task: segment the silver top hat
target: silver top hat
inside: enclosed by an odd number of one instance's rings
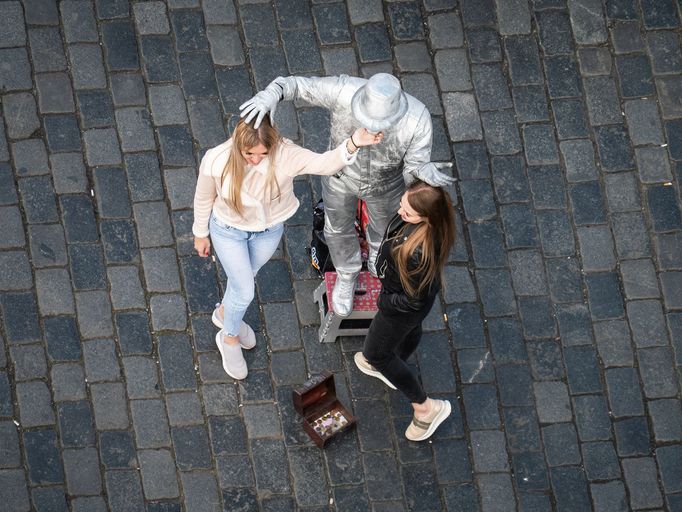
[[[407,111],[408,105],[406,96],[402,90],[398,79],[392,75],[384,73],[378,73],[369,78],[366,84],[355,92],[351,102],[352,114],[361,126],[372,132],[377,132],[385,130],[399,121]]]

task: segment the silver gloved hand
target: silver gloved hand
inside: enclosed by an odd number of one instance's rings
[[[269,114],[272,122],[274,122],[274,117],[277,106],[283,95],[283,86],[278,83],[279,77],[269,84],[264,90],[259,92],[249,100],[240,105],[240,117],[244,118],[246,123],[250,123],[255,117],[254,130],[259,127],[265,115]]]
[[[421,165],[413,174],[414,177],[427,183],[432,186],[441,187],[448,186],[454,183],[455,178],[450,175],[450,170],[452,167],[452,163],[448,162],[440,163],[429,162]],[[441,170],[447,170],[448,174],[445,173]]]

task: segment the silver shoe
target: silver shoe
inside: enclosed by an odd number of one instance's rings
[[[334,288],[332,292],[332,303],[334,312],[341,317],[346,317],[352,312],[354,299],[354,294],[356,283],[356,279],[347,280],[337,276]]]
[[[367,267],[368,271],[372,277],[377,278],[378,276],[376,266],[375,259],[374,259],[370,257],[367,261]]]

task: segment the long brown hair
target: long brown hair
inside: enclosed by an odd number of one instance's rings
[[[407,188],[407,199],[411,208],[425,220],[419,223],[406,240],[393,248],[393,256],[396,262],[402,286],[408,295],[414,296],[420,293],[432,283],[438,277],[442,278],[443,270],[448,258],[449,252],[455,241],[455,223],[453,207],[449,195],[443,188],[435,187],[421,181],[416,181]],[[414,252],[420,249],[420,259],[416,268],[408,270],[408,262]],[[417,276],[421,276],[419,282],[414,283]]]
[[[221,187],[225,180],[229,178],[229,191],[225,199],[227,204],[240,215],[243,215],[243,205],[241,199],[241,189],[244,177],[245,160],[241,152],[261,144],[268,150],[269,163],[266,193],[270,195],[270,200],[280,195],[279,185],[276,180],[274,162],[276,153],[281,137],[277,129],[271,125],[269,116],[265,116],[258,129],[254,129],[252,124],[248,124],[241,118],[237,124],[232,135],[232,148],[227,162],[221,176]],[[273,198],[272,194],[273,188],[278,191]]]

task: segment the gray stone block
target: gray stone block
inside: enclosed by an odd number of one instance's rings
[[[80,153],[60,153],[50,155],[50,166],[52,173],[54,187],[57,194],[78,193],[83,193],[87,191],[88,186],[83,159]]]
[[[65,38],[68,43],[81,42],[94,42],[98,41],[98,36],[92,3],[82,0],[66,0],[59,3],[59,6],[61,14]]]
[[[126,470],[122,471],[107,471],[105,474],[105,480],[108,499],[109,504],[113,510],[132,510],[144,508],[144,500],[138,472],[133,470]]]
[[[85,291],[76,293],[76,307],[80,331],[84,339],[95,338],[99,338],[105,336],[113,336],[113,326],[111,316],[111,305],[109,295],[104,291]]]
[[[581,45],[598,44],[607,42],[608,36],[605,25],[604,13],[602,11],[602,6],[600,0],[568,0],[569,13],[574,36],[576,43]]]
[[[639,182],[634,172],[622,172],[614,174],[608,174],[604,176],[604,180],[609,210],[614,212],[631,211],[639,211],[641,208],[641,203],[639,189]]]
[[[131,152],[157,149],[149,114],[146,108],[142,107],[128,107],[126,108],[116,109],[115,116],[119,134],[121,141],[121,149],[125,152]]]
[[[114,309],[146,308],[144,292],[141,285],[138,268],[133,266],[117,266],[108,268],[107,272],[110,285],[112,305]]]
[[[38,91],[38,104],[41,114],[68,114],[76,110],[76,106],[73,101],[73,91],[71,88],[71,82],[67,73],[41,73],[36,75],[36,88]]]
[[[642,183],[658,183],[671,181],[672,177],[669,159],[665,148],[659,147],[641,147],[635,149],[635,156],[639,173],[640,179]]]
[[[50,172],[47,160],[47,153],[44,142],[40,139],[28,139],[15,142],[11,144],[11,148],[17,174],[21,176],[33,176],[50,174]]]
[[[335,73],[347,74],[351,76],[359,76],[357,58],[355,52],[352,48],[321,48],[320,50],[324,69],[326,75],[332,75]]]
[[[605,367],[627,366],[631,366],[634,361],[633,353],[631,345],[631,338],[627,323],[623,320],[610,320],[612,321],[598,322],[594,322],[594,330],[598,350]]]
[[[2,454],[2,458],[0,463],[0,467],[3,468],[19,467],[21,464],[21,456],[17,426],[10,421],[2,421],[0,424],[0,454]]]
[[[597,125],[609,124],[622,122],[622,116],[615,84],[613,78],[605,76],[599,76],[595,77],[588,77],[583,80],[589,117],[592,124]]]
[[[167,294],[162,295],[154,295],[150,300],[150,306],[152,318],[152,326],[155,331],[171,330],[184,331],[187,326],[187,318],[185,300],[181,295]]]
[[[514,508],[513,504],[514,502],[513,485],[509,474],[503,473],[478,474],[476,481],[479,489],[482,506],[482,510],[501,512],[513,512]]]
[[[179,491],[174,461],[169,450],[142,450],[138,452],[143,488],[145,496],[148,500],[170,498],[175,498],[179,496]]]
[[[37,345],[32,344],[28,345],[19,345],[10,347],[10,357],[12,361],[14,369],[14,376],[17,381],[21,381],[45,378],[47,375],[47,366],[45,356],[45,352],[42,345]]]
[[[606,226],[586,226],[584,227],[578,227],[577,231],[580,247],[580,251],[584,270],[591,271],[605,271],[614,269],[616,263],[614,247],[610,229]]]
[[[663,131],[655,100],[649,99],[638,99],[624,102],[624,111],[628,124],[630,136],[634,145],[655,144],[659,145],[663,143]]]
[[[660,275],[661,285],[664,299],[664,303],[667,309],[678,309],[682,308],[682,272],[662,272]]]
[[[73,85],[75,89],[98,89],[107,87],[107,82],[102,57],[101,48],[96,44],[73,44],[69,46],[69,56],[71,63]]]
[[[183,472],[181,475],[185,506],[187,510],[218,510],[221,504],[219,488],[214,475],[210,473],[200,472]]]
[[[656,300],[640,300],[628,302],[627,307],[628,318],[633,335],[633,340],[638,348],[656,346],[664,346],[668,344],[668,337],[665,326],[662,307],[660,301]]]
[[[358,25],[370,22],[384,22],[384,17],[380,0],[348,0],[348,9],[351,23],[354,25]]]
[[[503,0],[495,0],[495,4],[497,9],[497,16],[500,34],[506,36],[520,34],[529,34],[531,30],[531,17],[528,3],[523,0],[513,0],[509,1]]]
[[[102,485],[99,467],[99,457],[95,448],[90,447],[78,449],[66,449],[62,453],[64,464],[67,488],[70,494],[77,495],[97,495],[101,493],[102,489]]]
[[[8,507],[8,510],[25,511],[30,510],[29,494],[23,469],[4,469],[0,471],[0,497],[4,505]]]
[[[130,404],[137,447],[142,449],[166,447],[170,446],[171,441],[164,403],[162,399],[151,399],[147,400],[131,400]],[[138,452],[139,458],[142,454]]]
[[[155,361],[153,359],[145,357],[125,357],[123,360],[123,365],[126,378],[126,385],[129,399],[154,398],[160,396],[158,374]]]
[[[480,141],[483,137],[482,128],[474,95],[469,93],[445,93],[443,96],[443,103],[445,110],[445,115],[449,133],[452,141],[461,141],[474,139]]]
[[[5,91],[22,90],[32,89],[30,64],[28,58],[27,52],[25,48],[10,48],[6,49],[0,49],[0,88]]]
[[[630,504],[633,509],[661,507],[663,504],[663,500],[658,485],[658,481],[655,460],[651,457],[624,459],[622,460],[625,481],[630,492]]]
[[[180,291],[180,281],[177,260],[177,256],[174,250],[169,248],[142,249],[142,261],[144,270],[146,285],[146,289],[151,292],[165,292]]]
[[[6,252],[0,252],[0,290],[15,290],[30,289],[32,286],[31,272],[28,257],[25,251],[8,251]]]
[[[455,47],[462,47],[464,43],[463,30],[460,17],[453,12],[446,12],[429,15],[427,19],[429,30],[429,37],[432,49],[439,49]]]
[[[666,398],[674,398],[677,394],[677,378],[675,370],[673,366],[673,355],[670,347],[654,347],[637,350],[637,356],[643,387],[644,394],[647,399]]]
[[[196,389],[196,379],[191,345],[187,336],[183,334],[177,334],[173,335],[163,335],[158,337],[158,351],[162,374],[163,383],[167,391],[172,390],[191,390]]]
[[[214,147],[224,142],[227,137],[225,131],[223,119],[220,104],[217,99],[211,98],[209,99],[193,99],[188,102],[190,124],[192,129],[193,137],[198,143],[201,148]],[[192,178],[196,177],[193,170]]]
[[[249,438],[261,438],[276,437],[280,436],[282,432],[278,411],[275,404],[254,404],[252,405],[245,405],[243,409],[245,425]]]
[[[541,254],[536,251],[529,250],[527,251],[510,251],[508,254],[509,262],[511,269],[511,275],[515,290],[517,295],[543,295],[547,294],[547,282],[545,277],[543,260]]]
[[[587,47],[578,49],[578,57],[581,73],[585,76],[607,75],[610,74],[612,64],[611,55],[608,48],[602,47]]]
[[[137,31],[140,35],[159,34],[166,34],[170,32],[170,28],[166,12],[166,7],[164,3],[160,1],[151,1],[132,5]]]
[[[542,423],[553,423],[565,421],[571,421],[572,417],[570,402],[566,386],[563,382],[553,381],[545,382],[534,382],[533,386],[539,421]]]
[[[123,384],[119,382],[113,382],[111,383],[95,383],[90,386],[90,390],[95,418],[95,423],[97,430],[116,429],[126,429],[129,425],[128,409]]]
[[[591,142],[587,139],[560,141],[560,147],[566,167],[566,177],[569,182],[588,181],[593,180],[597,178],[597,170],[594,155],[594,149]]]
[[[651,251],[650,247],[649,238],[642,215],[633,211],[632,213],[620,213],[612,216],[612,228],[618,254],[619,258],[640,258],[650,256]],[[659,240],[664,235],[659,235]]]
[[[19,416],[19,420],[23,428],[27,428],[55,424],[55,418],[51,396],[45,382],[41,381],[16,382],[16,393],[18,404]]]
[[[485,135],[485,139],[488,145],[489,153],[497,155],[514,154],[522,150],[522,146],[513,110],[500,110],[502,111],[482,112],[481,117]]]
[[[33,28],[29,30],[29,36],[32,58],[35,72],[53,71],[57,71],[66,69],[66,59],[58,27],[45,27],[43,28]]]
[[[682,115],[682,79],[679,74],[674,76],[656,78],[655,82],[664,119],[678,117]]]
[[[147,101],[145,87],[141,74],[136,73],[118,73],[110,75],[111,87],[111,91],[113,98],[113,102],[116,107],[137,105],[142,106],[146,105]]]
[[[505,447],[505,440],[503,432],[494,430],[488,431],[472,431],[470,434],[474,465],[475,471],[480,473],[497,472],[504,472],[509,471],[508,456]]]
[[[78,363],[63,363],[52,365],[50,373],[54,400],[56,402],[67,400],[81,400],[86,398],[85,381],[85,376],[82,364]]]
[[[442,92],[459,91],[464,91],[472,89],[468,61],[465,49],[444,49],[437,51],[434,57],[434,62],[440,87]]]
[[[627,299],[659,298],[660,294],[656,277],[656,273],[653,263],[650,259],[643,259],[639,260],[625,260],[620,262],[620,270],[625,294]]]
[[[237,15],[233,0],[205,0],[202,4],[205,20],[208,25],[215,24],[221,25],[224,24],[237,24]]]
[[[648,402],[648,408],[654,433],[654,438],[658,443],[665,442],[679,442],[682,438],[682,406],[678,399],[665,399],[661,400],[653,400]]]
[[[240,66],[244,64],[245,58],[238,29],[232,26],[218,25],[209,25],[206,30],[206,35],[210,44],[211,55],[213,61],[216,65],[227,66]]]
[[[68,271],[62,268],[55,268],[53,269],[40,269],[35,271],[36,290],[39,308],[42,315],[75,314],[74,298],[71,286],[71,282]]]
[[[133,205],[134,216],[137,226],[139,244],[141,248],[153,247],[165,245],[170,245],[174,243],[167,208],[165,202],[147,202]]]
[[[4,2],[0,7],[0,34],[3,34],[0,38],[0,48],[23,46],[26,44],[26,33],[23,13],[21,3],[16,1]]]
[[[171,426],[183,426],[195,424],[203,424],[205,420],[202,414],[202,409],[199,395],[194,391],[168,394],[165,397],[169,420]]]
[[[11,248],[23,247],[26,242],[20,210],[15,206],[9,206],[5,207],[0,207],[0,230],[5,234],[0,241],[0,248],[6,249]]]
[[[176,85],[153,85],[149,87],[149,102],[155,126],[160,126],[172,124],[185,124],[187,121],[187,111],[185,107],[185,100],[182,94],[182,89]]]
[[[28,137],[32,135],[34,131],[40,127],[40,122],[37,117],[35,100],[32,94],[24,92],[22,93],[8,94],[3,97],[2,107],[5,120],[7,124],[7,135],[11,138],[19,139]]]
[[[121,163],[122,159],[116,132],[113,128],[107,128],[103,129],[93,129],[85,131],[83,135],[87,161],[89,166],[112,165],[116,165]]]
[[[431,64],[429,52],[424,42],[407,42],[395,46],[393,50],[397,61],[398,69],[403,72],[423,72],[431,70]]]
[[[424,103],[429,111],[433,115],[442,115],[443,111],[441,105],[438,90],[433,76],[428,73],[417,73],[403,76],[401,79],[404,91],[415,97]]]
[[[109,381],[115,381],[121,378],[120,368],[117,357],[115,344],[113,339],[96,339],[83,342],[83,351],[86,375],[88,382]]]

